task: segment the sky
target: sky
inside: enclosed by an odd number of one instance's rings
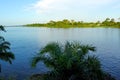
[[[108,17],[111,18],[115,18],[117,20],[119,17],[120,19],[120,0],[0,0],[0,25],[20,25],[32,23],[43,23],[47,22],[51,20],[56,20],[71,19],[69,20],[73,19],[77,21],[86,21],[90,22],[92,21],[96,21],[100,20],[101,21]]]

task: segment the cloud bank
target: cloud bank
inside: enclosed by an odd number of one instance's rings
[[[112,18],[116,18],[118,17],[120,13],[119,8],[120,10],[120,1],[118,0],[39,0],[31,4],[30,5],[28,8],[29,12],[33,13],[35,17],[36,16],[40,19],[45,21],[54,20],[70,19],[79,20],[88,21],[92,21],[103,20],[108,17]]]

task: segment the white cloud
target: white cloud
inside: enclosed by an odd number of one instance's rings
[[[69,10],[73,8],[79,8],[84,7],[85,9],[95,7],[93,8],[97,7],[101,7],[100,6],[109,4],[114,2],[118,0],[40,0],[36,2],[37,3],[31,4],[33,5],[29,8],[32,9],[39,13],[42,13],[56,11],[60,11],[69,9]]]
[[[38,18],[45,21],[54,20],[70,19],[88,21],[95,21],[99,19],[101,19],[101,20],[107,17],[111,17],[115,16],[113,17],[119,16],[119,10],[116,10],[120,7],[119,6],[120,1],[118,0],[38,0],[38,1],[34,3],[29,6],[29,11],[36,13],[38,13],[34,15],[40,17]]]

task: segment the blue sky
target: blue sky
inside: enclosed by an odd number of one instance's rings
[[[120,16],[120,0],[0,0],[0,24],[3,25],[17,25],[31,23],[37,23],[48,22],[50,20],[56,20],[69,19],[73,19],[79,21],[77,20],[90,21],[94,21],[101,20],[101,21],[108,17],[111,18],[115,18],[117,20]]]

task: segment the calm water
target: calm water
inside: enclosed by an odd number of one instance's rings
[[[45,67],[43,63],[41,61],[38,65],[37,68],[34,69],[30,67],[31,58],[39,51],[41,47],[45,46],[48,42],[55,41],[61,42],[70,41],[79,41],[83,43],[84,44],[91,44],[97,47],[97,51],[95,55],[100,59],[104,70],[110,73],[119,80],[120,80],[120,29],[110,28],[73,28],[67,29],[41,28],[36,28],[18,27],[6,27],[7,32],[5,33],[1,33],[5,36],[6,40],[10,42],[11,44],[11,49],[14,53],[16,57],[16,59],[14,60],[12,65],[7,64],[9,63],[2,62],[2,73],[0,73],[0,75],[9,76],[14,76],[18,78],[21,80],[24,78],[26,78],[30,75],[36,73],[42,73],[47,71],[49,69],[45,68]]]

